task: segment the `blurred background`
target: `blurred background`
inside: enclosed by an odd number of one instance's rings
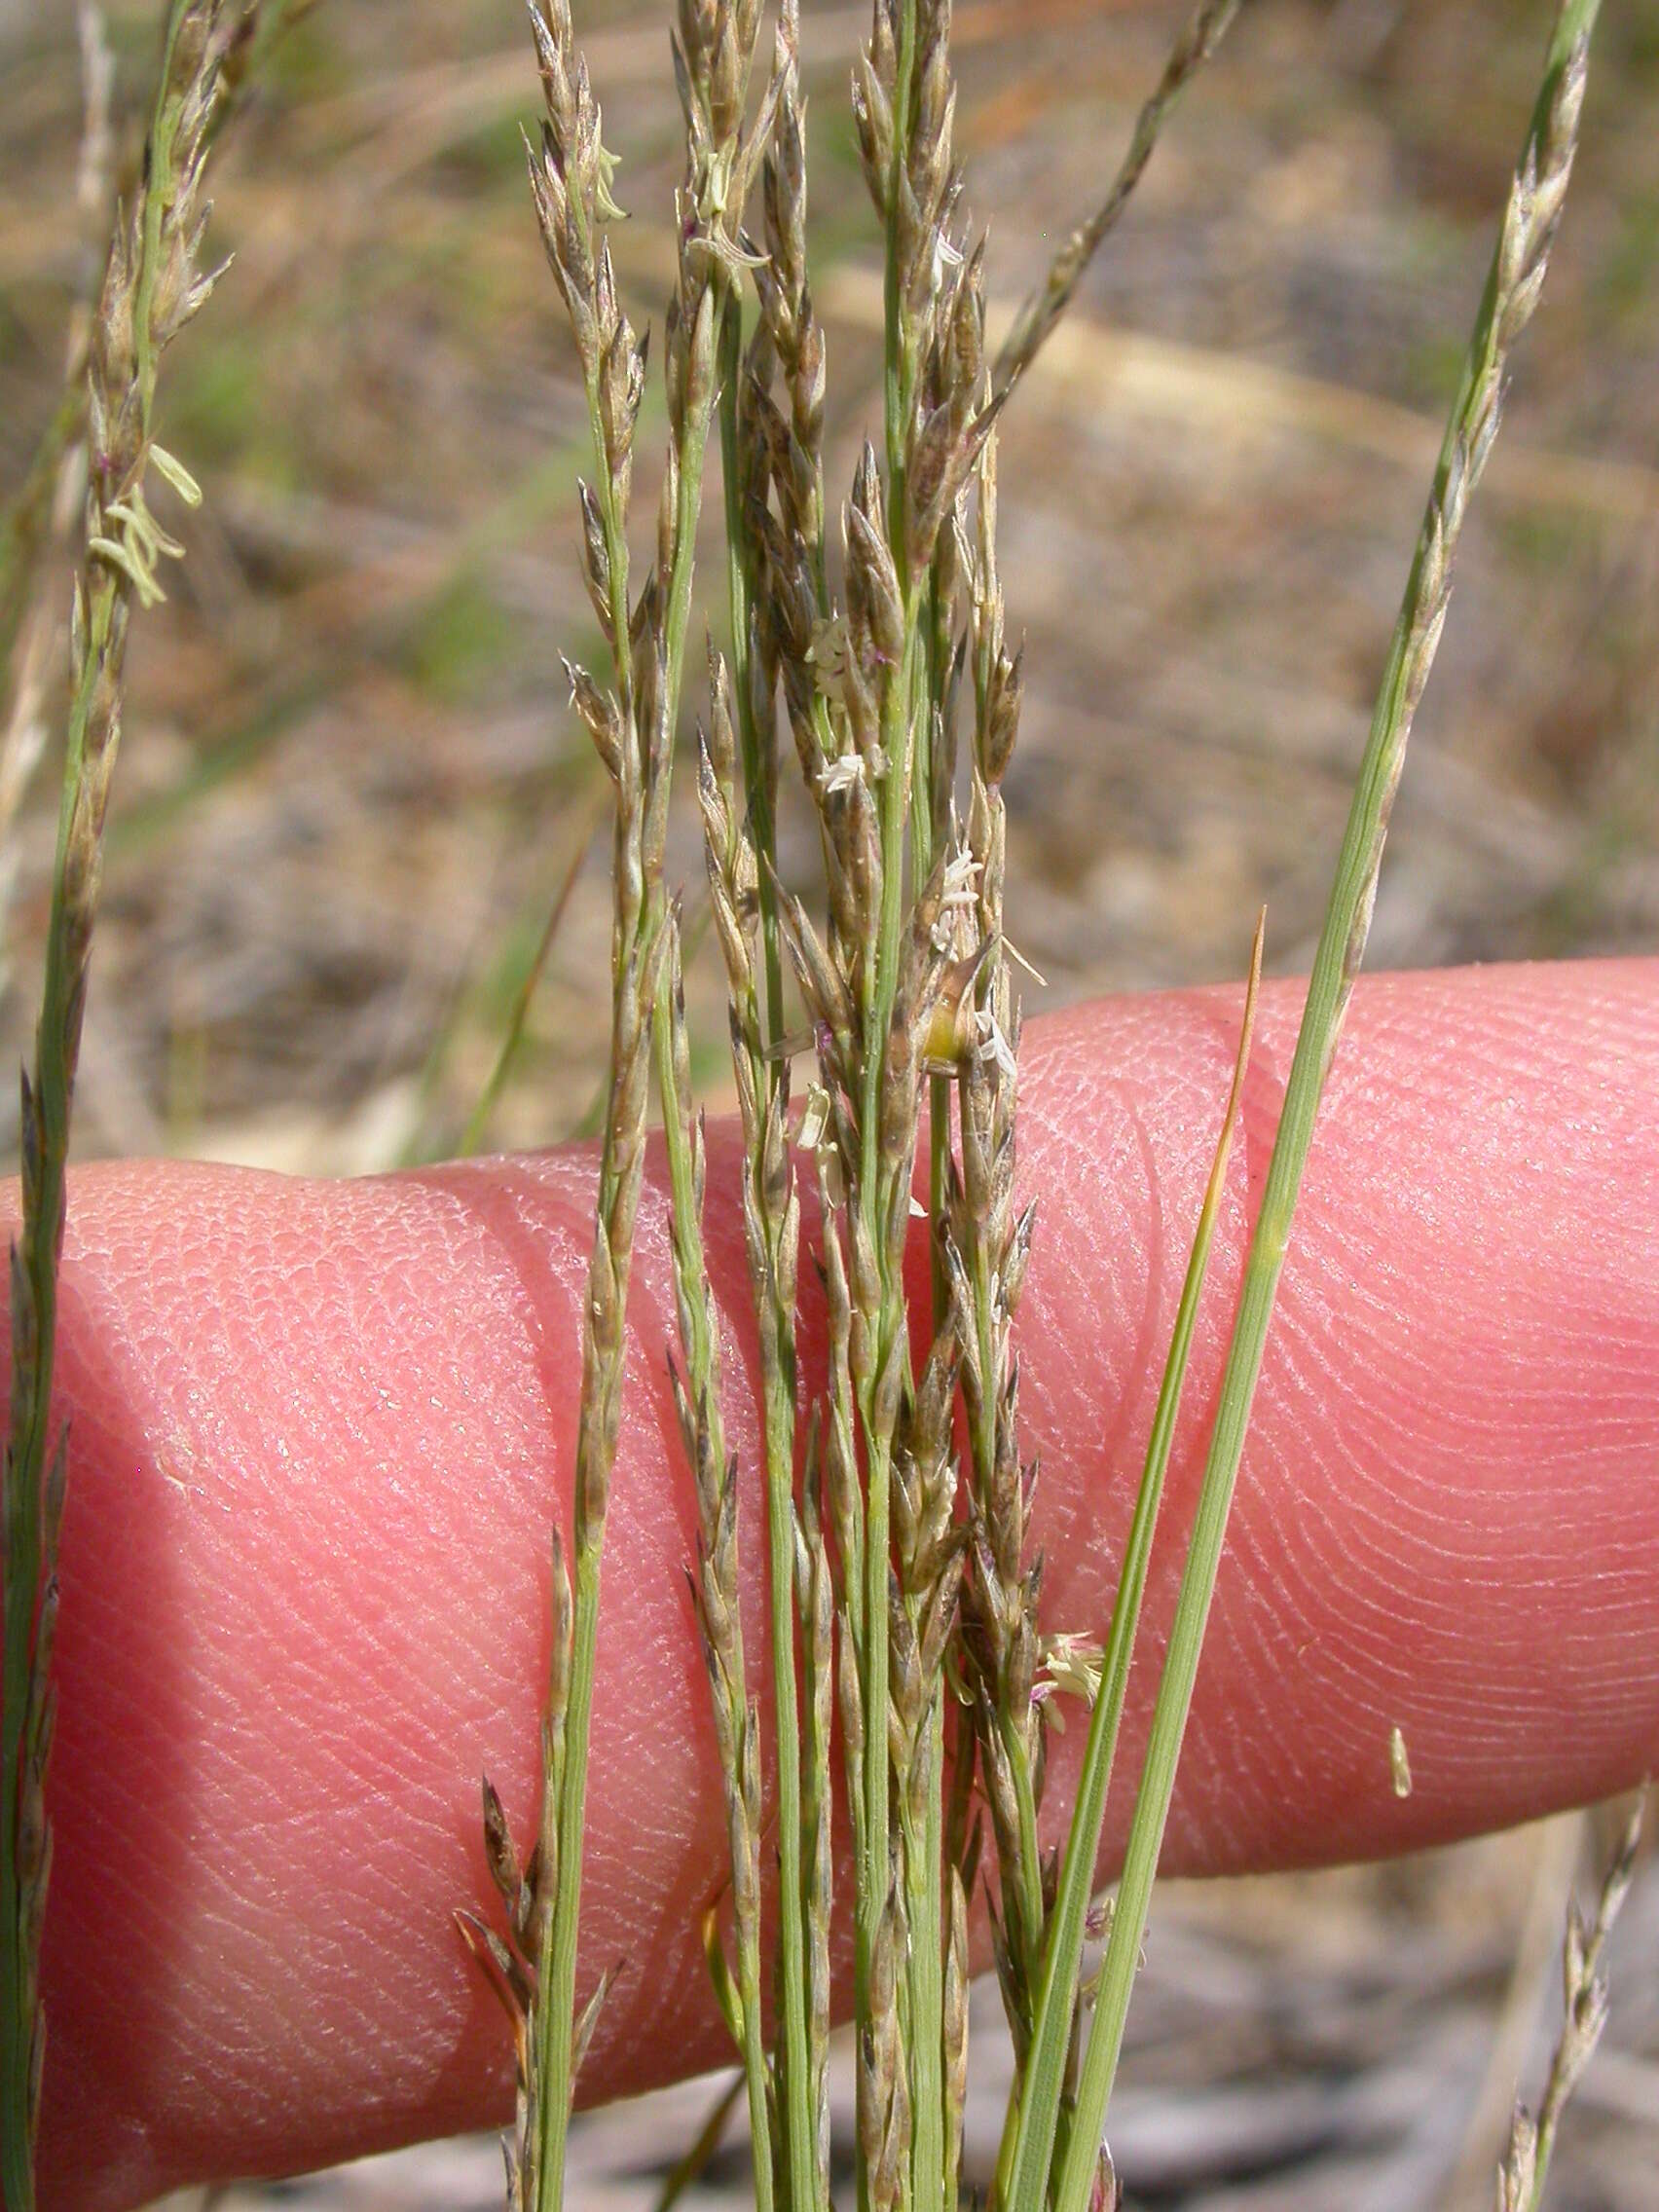
[[[166,605],[137,626],[76,1128],[80,1152],[179,1152],[312,1172],[359,1172],[452,1150],[473,1117],[517,1006],[524,1042],[482,1132],[496,1146],[555,1142],[589,1120],[605,1056],[608,911],[600,771],[566,707],[558,651],[594,649],[571,527],[581,412],[570,350],[528,206],[518,132],[536,95],[519,0],[319,0],[272,54],[217,167],[212,240],[236,265],[165,368],[159,431],[206,488]],[[1048,982],[1028,1011],[1088,993],[1237,976],[1263,900],[1274,970],[1306,968],[1417,519],[1543,45],[1542,0],[1249,0],[1004,431],[1001,544],[1011,627],[1028,639],[1023,737],[1010,784],[1013,930]],[[1460,563],[1453,614],[1396,816],[1371,948],[1376,967],[1653,948],[1659,903],[1659,0],[1607,0],[1568,221]],[[1388,1870],[1170,1894],[1158,1926],[1113,2138],[1132,2204],[1249,2211],[1484,2204],[1516,2074],[1541,2065],[1563,1900],[1591,1824],[1576,1821]],[[1169,0],[958,0],[959,141],[999,303],[1011,307],[1106,178],[1183,9]],[[67,331],[108,217],[76,213],[82,86],[70,0],[0,0],[0,501],[21,483],[61,387]],[[845,95],[866,9],[806,1],[815,285],[829,339],[832,491],[877,411],[879,267]],[[1659,2204],[1659,1882],[1644,1878],[1619,1931],[1611,2040],[1581,2091],[1551,2200],[1565,2212]],[[661,321],[678,156],[663,0],[591,0],[576,10],[633,218],[613,241],[632,314]],[[33,1015],[50,860],[61,680],[51,672],[48,758],[25,794],[6,871],[0,1047],[15,1060]],[[298,2191],[304,2203],[386,2207],[496,2201],[496,2153],[482,2144],[383,2161]],[[671,2159],[701,2117],[698,2091],[587,2130],[584,2204],[648,2206],[653,2143]],[[158,28],[155,0],[110,0],[115,173],[134,160]],[[705,950],[691,993],[700,1080],[715,1098],[724,1083],[723,998]],[[670,867],[696,894],[702,867],[683,778]],[[0,1088],[0,1147],[15,1143],[15,1101]]]

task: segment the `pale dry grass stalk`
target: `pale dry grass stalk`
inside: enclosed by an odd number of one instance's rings
[[[1497,2174],[1496,2212],[1540,2212],[1557,2134],[1567,2104],[1591,2061],[1605,2025],[1610,1998],[1604,1957],[1610,1934],[1634,1880],[1646,1800],[1643,1794],[1634,1808],[1602,1881],[1591,1916],[1586,1921],[1575,1899],[1569,1901],[1562,1956],[1564,2019],[1552,2055],[1535,2120],[1521,2104],[1515,2109],[1509,2141]]]
[[[188,505],[202,497],[183,466],[155,444],[151,427],[160,357],[206,299],[216,278],[199,265],[206,213],[202,188],[229,34],[219,0],[172,0],[139,189],[119,218],[88,343],[86,552],[70,612],[71,687],[64,776],[34,1069],[22,1079],[21,1140],[22,1227],[12,1256],[12,1390],[5,1476],[4,1807],[0,1809],[0,2174],[9,2212],[33,2204],[32,2157],[46,2042],[36,1975],[51,1857],[44,1789],[52,1729],[51,1652],[57,1603],[55,1557],[64,1488],[66,1433],[52,1436],[50,1413],[70,1119],[101,875],[103,831],[120,737],[125,655],[131,611],[163,597],[157,563],[183,551],[152,516],[145,488],[151,466]]]

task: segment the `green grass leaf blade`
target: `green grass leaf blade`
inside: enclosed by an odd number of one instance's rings
[[[1011,2212],[1042,2212],[1046,2203],[1082,1955],[1086,1920],[1154,1536],[1233,1142],[1238,1122],[1260,984],[1265,928],[1265,911],[1255,930],[1235,1065],[1175,1319],[1124,1555],[1045,1955],[1037,2016],[1018,2107],[1012,2170],[1003,2202]]]

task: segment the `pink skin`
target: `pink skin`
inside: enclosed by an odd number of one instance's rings
[[[193,2179],[287,2170],[504,2116],[505,2031],[450,1923],[457,1902],[487,1899],[476,1791],[487,1765],[522,1832],[531,1819],[550,1512],[567,1512],[592,1160],[575,1153],[332,1186],[189,1165],[91,1168],[75,1178],[63,1283],[62,1407],[74,1420],[59,1643],[43,2203],[117,2208]],[[1659,1760],[1659,962],[1377,978],[1358,991],[1308,1178],[1230,1534],[1164,1862],[1215,1873],[1390,1853],[1511,1822],[1632,1784]],[[1021,1171],[1044,1211],[1019,1330],[1051,1624],[1100,1633],[1234,1048],[1237,989],[1099,1005],[1029,1027]],[[583,1979],[624,1958],[583,2086],[594,2097],[664,2080],[723,2056],[694,1934],[723,1856],[715,1764],[683,1578],[693,1529],[663,1372],[673,1306],[656,1172],[635,1267],[629,1406],[611,1513],[590,1816]],[[1155,1628],[1166,1622],[1253,1196],[1259,1193],[1302,988],[1268,989],[1149,1601]],[[742,1262],[722,1133],[712,1181],[711,1273],[727,1317],[732,1438],[752,1478]],[[750,1649],[762,1649],[757,1514],[746,1517]],[[1060,1743],[1048,1814],[1060,1816],[1083,1730]],[[1402,1727],[1417,1788],[1395,1799],[1387,1747]],[[1140,1672],[1124,1762],[1131,1778],[1153,1677]],[[1128,1788],[1115,1792],[1108,1859],[1121,1839]]]

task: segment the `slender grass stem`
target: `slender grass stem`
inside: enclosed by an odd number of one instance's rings
[[[802,1742],[795,1658],[794,1563],[795,1555],[794,1445],[796,1395],[793,1302],[779,1297],[781,1272],[793,1278],[793,1255],[780,1246],[796,1233],[788,1200],[780,1210],[766,1163],[767,1141],[781,1149],[788,1069],[776,1052],[782,1034],[782,967],[777,906],[773,733],[757,723],[751,655],[756,556],[743,508],[738,393],[741,371],[741,311],[735,292],[726,302],[719,336],[720,422],[734,692],[750,844],[755,857],[761,957],[758,1004],[749,976],[746,1028],[753,1030],[749,1080],[756,1112],[746,1116],[746,1170],[758,1235],[750,1236],[751,1276],[762,1347],[762,1440],[771,1666],[778,1774],[779,1974],[783,2137],[791,2204],[804,2208],[818,2200],[818,2160],[806,1937],[811,1918],[802,1852]]]
[[[562,2207],[566,2135],[574,2083],[574,2001],[587,1763],[596,1657],[605,1507],[615,1448],[631,1234],[643,1164],[644,1087],[614,1081],[603,1143],[599,1208],[600,1239],[610,1247],[597,1265],[610,1270],[616,1297],[613,1344],[606,1346],[606,1374],[598,1394],[603,1419],[583,1419],[576,1470],[576,1565],[573,1659],[567,1727],[567,1763],[559,1819],[559,1875],[554,1910],[550,1980],[544,1985],[541,2076],[543,2207]],[[689,611],[694,547],[713,390],[706,370],[699,401],[687,410],[677,466],[673,531],[658,678],[661,693],[651,700],[652,728],[641,734],[647,753],[640,808],[644,846],[624,857],[619,811],[618,897],[632,911],[632,939],[618,974],[613,1034],[622,1039],[648,1022],[663,1051],[671,1011],[656,985],[665,956],[661,835]],[[689,342],[690,354],[712,357],[716,303],[713,285],[703,291]],[[633,1044],[616,1063],[626,1072],[643,1051]],[[609,1225],[625,1219],[625,1238]]]
[[[715,1316],[704,1293],[707,1280],[701,1218],[704,1176],[701,1137],[692,1116],[677,925],[671,915],[667,982],[657,1001],[670,1017],[653,1025],[670,1182],[672,1230],[685,1382],[678,1393],[687,1456],[694,1473],[701,1525],[696,1590],[726,1792],[741,2020],[740,2044],[755,2161],[756,2212],[771,2212],[775,2193],[771,2158],[770,2071],[765,2045],[760,1956],[758,1807],[739,1599],[733,1468],[727,1458],[719,1403]]]
[[[809,2062],[801,1825],[801,1743],[794,1654],[794,1617],[792,1576],[794,1537],[793,1480],[793,1359],[787,1381],[780,1359],[769,1360],[765,1408],[767,1526],[771,1644],[778,1766],[779,1955],[784,2067],[784,2130],[792,2204],[809,2206],[816,2200],[816,2134]]]
[[[564,1715],[565,1758],[556,1792],[558,1882],[538,1970],[540,2018],[550,2023],[539,2039],[536,2108],[542,2128],[535,2169],[540,2206],[563,2207],[566,2147],[574,2078],[573,2020],[585,1795],[585,1770],[592,1711],[601,1583],[602,1546],[592,1540],[578,1544],[575,1562],[571,1670]]]
[[[751,617],[756,599],[756,553],[744,515],[739,470],[741,445],[738,417],[742,334],[741,301],[734,290],[722,311],[719,346],[719,417],[733,681],[750,830],[759,865],[756,884],[764,984],[761,1038],[767,1051],[775,1055],[783,1035],[783,977],[774,870],[777,858],[773,803],[775,778],[774,734],[757,727],[753,690]],[[782,1080],[782,1064],[773,1058],[770,1079],[774,1087]]]
[[[71,694],[34,1069],[21,1088],[21,1234],[12,1255],[13,1369],[4,1487],[4,1655],[0,1716],[0,2187],[8,2212],[30,2212],[45,2042],[37,1974],[51,1855],[44,1779],[52,1732],[51,1658],[56,1608],[55,1552],[65,1475],[65,1436],[51,1443],[51,1408],[71,1113],[101,873],[104,825],[118,747],[130,608],[162,598],[157,559],[183,551],[153,521],[144,495],[151,461],[190,504],[202,497],[186,471],[153,445],[151,430],[159,358],[209,294],[213,280],[197,270],[203,174],[225,48],[217,0],[172,0],[166,20],[140,196],[116,230],[89,345],[87,554],[76,588],[71,638]]]
[[[1235,1064],[1170,1341],[1129,1530],[1052,1914],[1048,1928],[1031,2046],[1009,2115],[1014,2125],[1010,2167],[996,2201],[1009,2212],[1042,2212],[1047,2201],[1068,2052],[1073,2027],[1088,1905],[1093,1887],[1106,1801],[1168,1459],[1179,1414],[1188,1362],[1248,1066],[1264,943],[1265,914],[1254,938]]]
[[[653,2212],[673,2212],[705,2173],[716,2155],[735,2106],[744,2093],[745,2080],[740,2071],[725,2086],[715,2101],[694,2141],[670,2171],[654,2203]],[[764,2136],[756,2139],[756,2159],[758,2166]]]
[[[780,2119],[791,2206],[810,2207],[818,2197],[818,2143],[808,1981],[809,1877],[802,1852],[802,1742],[795,1653],[794,1567],[796,1536],[793,1468],[796,1376],[793,1331],[793,1272],[799,1214],[793,1187],[780,1203],[775,1187],[788,1176],[783,1119],[787,1103],[764,1054],[756,1051],[739,1074],[744,1107],[750,1266],[760,1341],[762,1457],[766,1517],[767,1588],[777,1767],[779,2034],[782,2047]],[[751,967],[740,1027],[751,1028],[759,1021]]]
[[[880,1309],[876,1316],[875,1356],[860,1405],[867,1451],[865,1548],[865,1863],[859,1887],[860,1954],[866,1962],[886,1909],[889,1869],[889,1753],[885,1718],[889,1703],[888,1593],[891,1570],[891,1427],[878,1418],[875,1390],[904,1318],[887,1259],[881,1143],[881,1108],[885,1049],[895,1000],[903,904],[904,842],[904,779],[897,741],[908,688],[906,667],[890,685],[887,723],[889,772],[880,796],[882,884],[878,932],[866,952],[869,1013],[866,1028],[861,1126],[860,1200],[867,1248],[878,1256]]]
[[[519,988],[491,1072],[463,1128],[458,1149],[461,1157],[471,1157],[481,1150],[522,1047],[532,1004],[571,903],[602,808],[591,801],[579,817],[579,828],[530,965]]]
[[[892,1408],[880,1402],[891,1361],[905,1361],[903,1293],[892,1261],[888,1229],[896,1174],[908,1175],[908,1161],[884,1161],[882,1139],[887,1045],[897,994],[903,909],[907,730],[914,627],[914,595],[904,607],[903,664],[890,672],[883,698],[882,738],[887,769],[879,794],[881,887],[878,924],[865,951],[866,1017],[863,1054],[858,1197],[865,1247],[875,1259],[877,1309],[866,1317],[873,1338],[873,1353],[859,1392],[866,1459],[864,1557],[864,1855],[858,1887],[856,1979],[866,1991],[875,1948],[888,1910],[891,1879],[891,1758],[886,1719],[891,1698],[889,1594],[892,1571]]]
[[[924,1818],[918,1823],[908,1817],[902,1823],[907,1918],[910,1935],[907,1968],[909,2004],[908,2038],[913,2116],[912,2187],[916,2206],[938,2207],[943,2198],[945,2158],[943,2081],[942,1698],[936,1691],[924,1721],[918,1754],[923,1770]]]
[[[1242,1290],[1162,1675],[1077,2099],[1076,2121],[1060,2176],[1056,2212],[1086,2212],[1115,2073],[1184,1730],[1261,1359],[1323,1087],[1365,945],[1388,820],[1413,719],[1434,657],[1446,612],[1452,555],[1469,498],[1495,437],[1507,353],[1536,304],[1569,180],[1598,0],[1564,0],[1555,18],[1543,78],[1459,383],[1386,666],[1322,929]]]

